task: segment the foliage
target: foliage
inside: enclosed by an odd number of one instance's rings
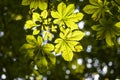
[[[96,75],[101,80],[111,80],[120,79],[120,65],[119,61],[120,57],[120,36],[120,1],[118,0],[78,0],[24,0],[12,1],[4,0],[0,2],[0,42],[0,75],[1,75],[0,79],[4,80],[5,79],[16,80],[20,78],[24,80],[30,80],[32,76],[32,78],[36,80],[43,80],[45,77],[49,80],[85,80],[88,78],[95,79]]]

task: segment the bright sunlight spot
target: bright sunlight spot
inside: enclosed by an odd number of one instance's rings
[[[2,74],[1,77],[1,79],[6,79],[6,75],[4,74]]]
[[[93,45],[88,45],[86,50],[89,54],[91,52],[92,46]]]
[[[4,36],[4,32],[2,31],[0,31],[0,37],[3,37]]]
[[[78,23],[78,27],[81,29],[85,28],[84,27],[84,22],[82,21]]]
[[[77,63],[80,65],[82,65],[83,61],[82,57],[81,59],[80,57],[78,60],[77,58]]]

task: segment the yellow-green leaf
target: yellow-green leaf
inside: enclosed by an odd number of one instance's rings
[[[28,44],[27,43],[23,45],[22,48],[23,49],[32,49],[36,47],[34,45]]]
[[[44,12],[43,10],[41,14],[42,18],[47,18],[48,14],[47,10],[44,10]]]
[[[98,5],[97,0],[89,0],[90,3],[94,5]]]
[[[32,35],[28,35],[27,34],[26,39],[29,44],[35,45],[37,43],[36,38]]]
[[[53,18],[57,18],[61,17],[58,12],[52,11],[51,10],[51,15]]]
[[[30,4],[30,0],[22,0],[22,5],[29,5]]]
[[[37,42],[38,46],[41,46],[43,41],[41,36],[38,36],[37,38]]]
[[[40,30],[35,29],[34,31],[33,29],[33,35],[35,35],[39,34]]]
[[[56,59],[55,55],[54,55],[50,53],[49,55],[48,53],[48,57],[52,63],[53,64],[54,64],[56,63]]]
[[[47,2],[41,1],[39,0],[38,4],[39,3],[38,7],[39,5],[39,9],[43,10],[47,9],[47,5],[48,7]]]
[[[78,29],[78,25],[75,23],[79,21],[83,18],[83,14],[81,13],[74,13],[75,8],[74,4],[69,4],[66,8],[66,4],[62,2],[58,5],[57,11],[58,9],[58,12],[54,11],[51,11],[51,15],[53,18],[57,18],[53,21],[54,24],[58,24],[60,27],[58,28],[61,28],[62,25],[62,27],[67,25],[67,27],[71,28],[73,30]]]
[[[44,57],[40,57],[40,59],[41,60],[37,61],[37,65],[40,67],[47,66],[48,64],[47,59]]]
[[[99,7],[92,5],[86,5],[83,9],[85,13],[89,14],[93,14],[95,11],[96,13],[96,11]]]
[[[25,26],[25,28],[29,29],[37,25],[36,24],[36,23],[31,20],[27,20],[29,21],[26,21]]]
[[[75,47],[75,51],[78,52],[82,51],[83,49],[84,48],[80,45],[76,45]]]
[[[44,31],[43,34],[44,34],[44,38],[42,39],[47,40],[52,40],[52,34],[50,32],[46,31]]]
[[[68,5],[65,11],[64,16],[68,16],[74,12],[75,8],[74,4],[69,4],[71,5]]]
[[[73,51],[77,52],[78,50],[75,49],[75,46],[79,44],[79,42],[78,41],[82,39],[84,35],[84,33],[80,31],[77,30],[72,32],[71,30],[67,28],[67,29],[62,32],[60,32],[59,36],[61,37],[55,40],[56,45],[55,46],[55,51],[56,53],[60,53],[61,51],[63,58],[67,61],[71,61],[73,56]],[[79,49],[82,47],[80,47],[76,48]]]
[[[48,53],[54,50],[54,45],[49,43],[48,43],[44,45],[43,44],[42,48],[45,53]]]
[[[62,52],[62,56],[64,59],[64,60],[68,61],[72,61],[73,57],[73,52],[71,50],[67,49]]]
[[[108,45],[109,46],[113,46],[114,44],[112,40],[112,38],[109,32],[107,32],[106,35],[106,39],[105,39]]]
[[[30,5],[30,9],[34,8],[35,9],[36,9],[38,5],[38,1],[31,1]]]
[[[118,22],[114,25],[119,28],[120,28],[120,22]]]
[[[57,9],[60,15],[61,13],[62,17],[65,13],[66,8],[66,4],[62,2],[58,5]]]
[[[33,21],[39,21],[40,19],[40,15],[37,13],[33,13],[32,18]]]
[[[65,21],[66,25],[72,29],[72,30],[77,29],[78,29],[78,25],[74,22],[67,20],[69,21]]]
[[[76,31],[73,32],[72,35],[69,39],[70,40],[74,40],[78,41],[82,39],[84,37],[84,33],[81,31],[76,30]]]

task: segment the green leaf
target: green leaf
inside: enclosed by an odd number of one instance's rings
[[[68,16],[72,14],[74,12],[75,8],[74,4],[69,4],[71,5],[68,5],[64,14],[64,16]]]
[[[43,42],[42,37],[40,36],[37,37],[37,42],[38,46],[41,46]]]
[[[25,28],[29,29],[37,25],[36,24],[36,23],[31,20],[27,20],[29,21],[26,21],[25,26]]]
[[[39,9],[43,10],[47,9],[47,5],[48,7],[47,2],[45,2],[41,0],[38,1],[39,5],[38,3]]]
[[[48,53],[48,57],[52,63],[53,64],[54,64],[56,63],[56,59],[55,55],[54,55],[50,53],[49,55]]]
[[[38,1],[31,1],[30,5],[30,9],[34,9],[32,8],[37,9],[38,3]]]
[[[79,13],[81,12],[73,14],[72,14],[66,18],[70,21],[77,22],[81,20],[83,17],[84,16],[83,13]]]
[[[120,22],[118,22],[114,25],[119,28],[120,28]]]
[[[98,3],[97,4],[98,0],[89,0],[90,3],[94,5],[97,5]],[[99,0],[99,1],[100,1],[101,0]]]
[[[39,21],[40,19],[40,15],[39,14],[34,12],[32,16],[32,19],[35,23],[35,21]]]
[[[22,0],[22,5],[29,5],[30,4],[30,0]]]
[[[66,4],[62,2],[58,5],[57,9],[59,14],[61,14],[61,18],[65,13],[66,7]]]
[[[67,48],[67,49],[63,51],[62,56],[64,59],[64,60],[68,61],[72,61],[73,56],[73,52]]]
[[[27,34],[26,39],[29,44],[36,45],[37,42],[35,37],[32,35],[28,35]]]
[[[45,57],[40,57],[40,59],[41,60],[37,61],[37,65],[40,67],[48,66],[48,63]]]
[[[40,30],[35,29],[34,31],[33,29],[33,35],[35,35],[39,34]]]
[[[53,18],[57,18],[61,17],[59,13],[57,12],[51,11],[51,15]]]
[[[27,43],[25,44],[23,44],[22,49],[31,49],[35,48],[35,46]]]
[[[76,45],[75,47],[75,51],[78,52],[82,51],[83,49],[84,48],[80,45]]]
[[[93,20],[97,20],[96,21],[100,19],[101,17],[105,17],[105,14],[106,12],[110,14],[111,15],[110,9],[108,7],[108,2],[105,0],[104,1],[100,0],[89,0],[89,1],[91,4],[86,5],[83,9],[84,12],[88,14],[92,14],[91,18],[93,18]]]
[[[47,18],[48,14],[47,10],[43,10],[45,11],[42,11],[41,16],[43,18]]]
[[[56,39],[54,43],[57,43],[57,45],[55,45],[55,52],[57,53],[61,53],[59,52],[63,51],[64,47],[64,44],[62,44],[63,42],[63,40],[59,38],[57,39]]]
[[[83,9],[84,12],[88,14],[93,14],[95,11],[96,13],[96,11],[99,7],[92,5],[86,5]]]
[[[42,48],[43,52],[48,53],[54,50],[54,45],[49,43],[48,43],[42,46]]]
[[[44,38],[42,39],[47,40],[52,40],[52,34],[50,32],[46,31],[44,31],[43,34],[44,34]]]
[[[81,13],[74,13],[75,7],[73,4],[69,4],[66,8],[66,4],[62,2],[58,5],[57,9],[58,11],[59,12],[55,11],[51,11],[51,15],[53,18],[57,18],[53,21],[55,23],[53,24],[58,24],[60,27],[59,28],[62,26],[66,26],[67,24],[67,27],[71,28],[73,30],[78,29],[78,25],[75,23],[78,22],[83,18],[83,14]]]
[[[71,21],[65,21],[66,25],[72,29],[72,30],[77,29],[78,29],[78,25],[75,23]]]
[[[80,31],[77,30],[73,32],[71,37],[69,37],[69,40],[74,40],[79,41],[80,40],[84,37],[84,33],[81,31]]]
[[[108,45],[109,46],[113,46],[114,44],[112,40],[111,34],[108,32],[106,34],[106,39],[105,39]]]
[[[96,31],[104,30],[103,29],[103,27],[101,27],[98,25],[93,25],[91,28]]]
[[[79,42],[78,41],[82,39],[84,35],[84,33],[80,31],[76,30],[72,32],[70,29],[66,29],[65,31],[61,32],[60,32],[59,36],[60,34],[60,38],[56,39],[54,43],[56,43],[55,47],[55,51],[56,53],[60,53],[61,51],[63,58],[67,61],[71,61],[73,57],[73,51],[75,51],[76,53],[77,49],[76,51],[75,46],[79,44]]]

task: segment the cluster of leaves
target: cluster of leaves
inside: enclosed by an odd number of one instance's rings
[[[47,6],[47,0],[22,0],[22,5],[30,5],[30,9],[34,9],[32,8],[37,9],[39,6],[39,9],[43,10],[47,9],[48,4]]]
[[[0,3],[0,61],[0,79],[2,80],[6,79],[7,80],[12,80],[25,79],[30,80],[31,78],[37,80],[41,80],[45,77],[50,80],[84,80],[91,77],[92,80],[96,74],[101,80],[115,80],[120,79],[120,62],[119,64],[120,56],[120,46],[116,43],[120,42],[120,31],[119,33],[120,27],[120,0],[62,0],[22,0],[22,5],[31,5],[29,6],[21,6],[21,0],[1,0]],[[80,27],[84,32],[85,30],[85,34],[79,30],[77,23],[81,20],[84,20],[80,24],[84,22],[84,27]],[[107,71],[105,74],[104,71],[107,67]],[[30,8],[31,14],[28,14]],[[80,12],[75,12],[80,9]],[[108,46],[105,45],[105,41],[106,42]],[[82,13],[84,13],[84,18],[82,14]],[[65,62],[69,60],[71,62]],[[96,41],[95,37],[98,39]],[[21,49],[19,48],[23,45]],[[80,52],[83,48],[84,50]],[[107,47],[112,46],[114,47]]]
[[[102,1],[103,0],[89,0],[90,4],[86,5],[83,9],[84,12],[88,14],[92,14],[91,18],[97,22],[99,22],[99,24],[97,25],[93,25],[92,28],[93,30],[97,31],[97,38],[98,40],[105,39],[107,44],[109,45],[107,46],[113,46],[114,44],[115,42],[116,44],[116,36],[119,36],[120,34],[120,30],[119,32],[120,28],[120,23],[118,18],[118,21],[116,17],[113,17],[114,12],[113,14],[111,11],[112,8],[109,8],[110,5],[114,5],[115,3],[111,1],[111,3],[106,0]],[[119,6],[116,7],[119,9]]]
[[[83,32],[79,30],[77,23],[78,22],[83,18],[83,14],[79,12],[75,13],[74,12],[75,8],[74,4],[69,4],[67,7],[66,4],[63,2],[62,2],[58,4],[56,12],[55,9],[53,12],[53,10],[49,12],[49,10],[45,9],[46,10],[40,9],[43,10],[39,13],[37,12],[33,12],[32,14],[32,18],[31,20],[27,20],[25,24],[25,29],[30,30],[32,30],[32,36],[31,34],[26,36],[26,41],[28,42],[24,44],[21,49],[22,50],[24,49],[27,54],[33,59],[36,65],[40,68],[46,67],[47,68],[51,61],[54,65],[56,61],[55,55],[56,57],[56,54],[61,54],[65,61],[71,61],[73,58],[73,52],[79,52],[83,50],[82,46],[79,41],[83,38],[84,34]],[[36,10],[36,6],[33,6],[31,2],[30,6],[31,4]],[[24,3],[24,0],[23,1]]]

